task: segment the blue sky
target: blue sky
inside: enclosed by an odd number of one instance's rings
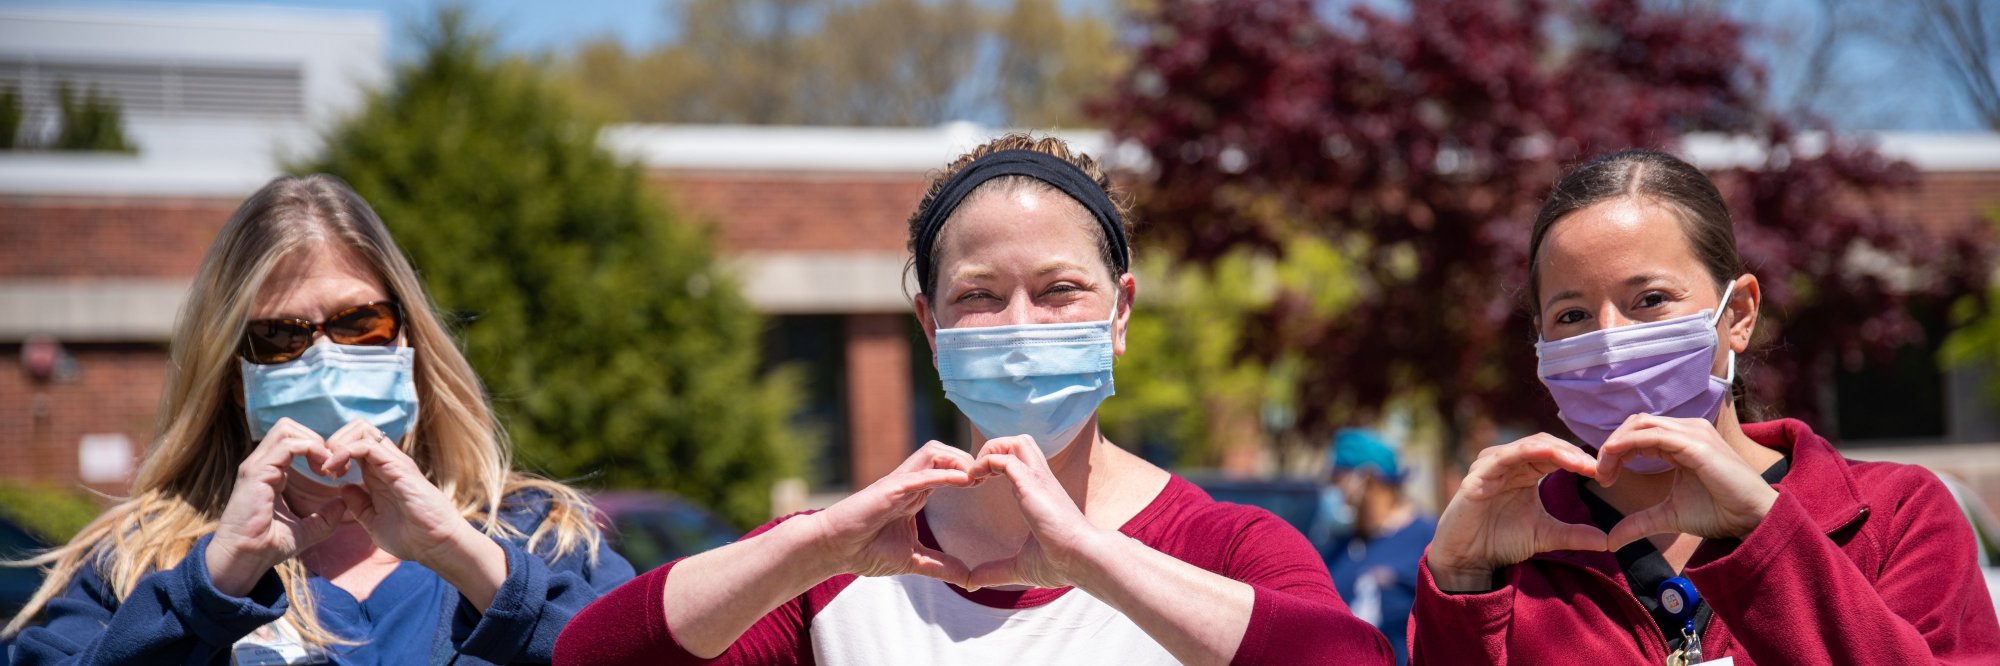
[[[378,11],[389,20],[392,57],[406,57],[415,51],[410,28],[447,4],[470,6],[476,22],[497,29],[501,46],[516,53],[562,53],[590,38],[614,36],[633,48],[643,48],[672,38],[677,33],[668,9],[675,0],[123,0],[142,4],[273,5]],[[1813,107],[1843,129],[1890,129],[1931,131],[1982,131],[1970,106],[1955,97],[1948,84],[1926,59],[1902,42],[1876,39],[1854,41],[1837,53],[1831,90]],[[1801,77],[1801,68],[1788,58],[1800,58],[1825,22],[1816,12],[1819,0],[1721,0],[1741,17],[1762,26],[1759,39],[1750,45],[1750,54],[1767,63],[1773,93],[1780,105],[1789,105],[1788,96]],[[1864,12],[1906,12],[1914,3],[1885,2],[1850,5]],[[50,0],[0,0],[0,5],[48,4]],[[1102,4],[1110,0],[1068,0],[1067,5]],[[105,4],[99,0],[80,0],[87,3]]]
[[[141,4],[268,5],[320,8],[373,10],[389,18],[393,55],[402,55],[412,47],[408,28],[435,13],[439,7],[457,4],[468,6],[480,24],[498,28],[502,47],[519,52],[563,51],[585,40],[610,34],[635,47],[656,43],[672,35],[667,9],[671,0],[445,0],[137,0]],[[0,4],[46,4],[46,0],[0,0]]]

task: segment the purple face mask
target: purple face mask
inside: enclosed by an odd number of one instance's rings
[[[1715,350],[1720,340],[1715,328],[1720,318],[1720,309],[1661,321],[1604,329],[1560,340],[1537,342],[1538,373],[1560,409],[1559,416],[1588,448],[1595,450],[1632,414],[1716,420],[1734,377],[1735,357],[1730,349],[1727,377],[1715,377],[1711,371]],[[1643,474],[1656,474],[1672,469],[1666,461],[1645,453],[1626,459],[1624,468]],[[1723,294],[1721,303],[1727,305],[1734,286],[1733,281]]]

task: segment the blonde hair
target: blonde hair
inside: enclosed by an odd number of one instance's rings
[[[286,258],[308,251],[349,252],[372,268],[405,313],[404,336],[415,352],[415,383],[420,407],[418,419],[400,445],[465,516],[489,535],[519,539],[521,533],[499,518],[503,499],[523,491],[538,491],[548,497],[549,513],[527,538],[527,549],[557,558],[581,550],[594,562],[601,538],[587,499],[564,484],[512,471],[511,446],[495,419],[482,386],[431,305],[415,273],[374,211],[349,186],[330,175],[276,178],[246,200],[228,220],[205,257],[177,321],[160,408],[157,435],[131,486],[131,496],[90,523],[70,542],[21,563],[48,568],[43,585],[0,634],[11,638],[66,588],[82,566],[94,566],[122,601],[145,575],[177,566],[201,537],[215,530],[235,483],[238,464],[254,449],[243,410],[233,396],[241,387],[238,353],[251,308],[266,277]],[[317,620],[305,566],[296,557],[276,567],[290,605],[285,617],[314,647],[353,642],[328,631]]]

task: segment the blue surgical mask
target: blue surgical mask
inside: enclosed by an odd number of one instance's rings
[[[281,418],[289,418],[325,438],[356,419],[366,420],[395,442],[401,440],[415,421],[418,405],[414,382],[414,350],[407,347],[315,344],[291,362],[264,365],[241,362],[245,394],[246,415],[252,439],[260,442]],[[359,468],[353,466],[340,478],[327,477],[311,469],[302,455],[292,461],[293,470],[328,486],[359,482]]]
[[[1047,456],[1055,456],[1077,437],[1103,400],[1114,394],[1112,324],[1117,312],[1115,304],[1111,320],[1077,323],[1032,324],[974,328],[938,329],[935,338],[938,371],[945,394],[986,438],[1020,435],[1031,436]]]

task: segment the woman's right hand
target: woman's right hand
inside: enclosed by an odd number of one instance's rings
[[[246,596],[267,571],[331,535],[346,511],[344,501],[335,497],[304,517],[297,516],[281,498],[287,482],[287,470],[293,457],[303,455],[316,468],[324,464],[330,452],[317,434],[288,418],[279,420],[239,467],[235,482],[213,538],[204,553],[211,580],[218,590],[232,596]]]
[[[888,475],[824,510],[802,518],[815,522],[820,536],[815,540],[827,563],[838,572],[869,576],[919,574],[965,586],[970,573],[969,568],[959,559],[919,543],[914,515],[923,507],[933,491],[942,486],[969,487],[981,479],[975,475],[972,456],[962,450],[934,441],[923,446]]]
[[[1426,554],[1434,582],[1447,592],[1474,592],[1491,590],[1494,570],[1526,560],[1536,554],[1556,550],[1605,550],[1609,536],[1594,526],[1565,523],[1548,514],[1539,499],[1539,482],[1559,468],[1594,478],[1598,462],[1576,446],[1546,433],[1539,433],[1504,445],[1488,448],[1481,452],[1438,521],[1436,534]]]

